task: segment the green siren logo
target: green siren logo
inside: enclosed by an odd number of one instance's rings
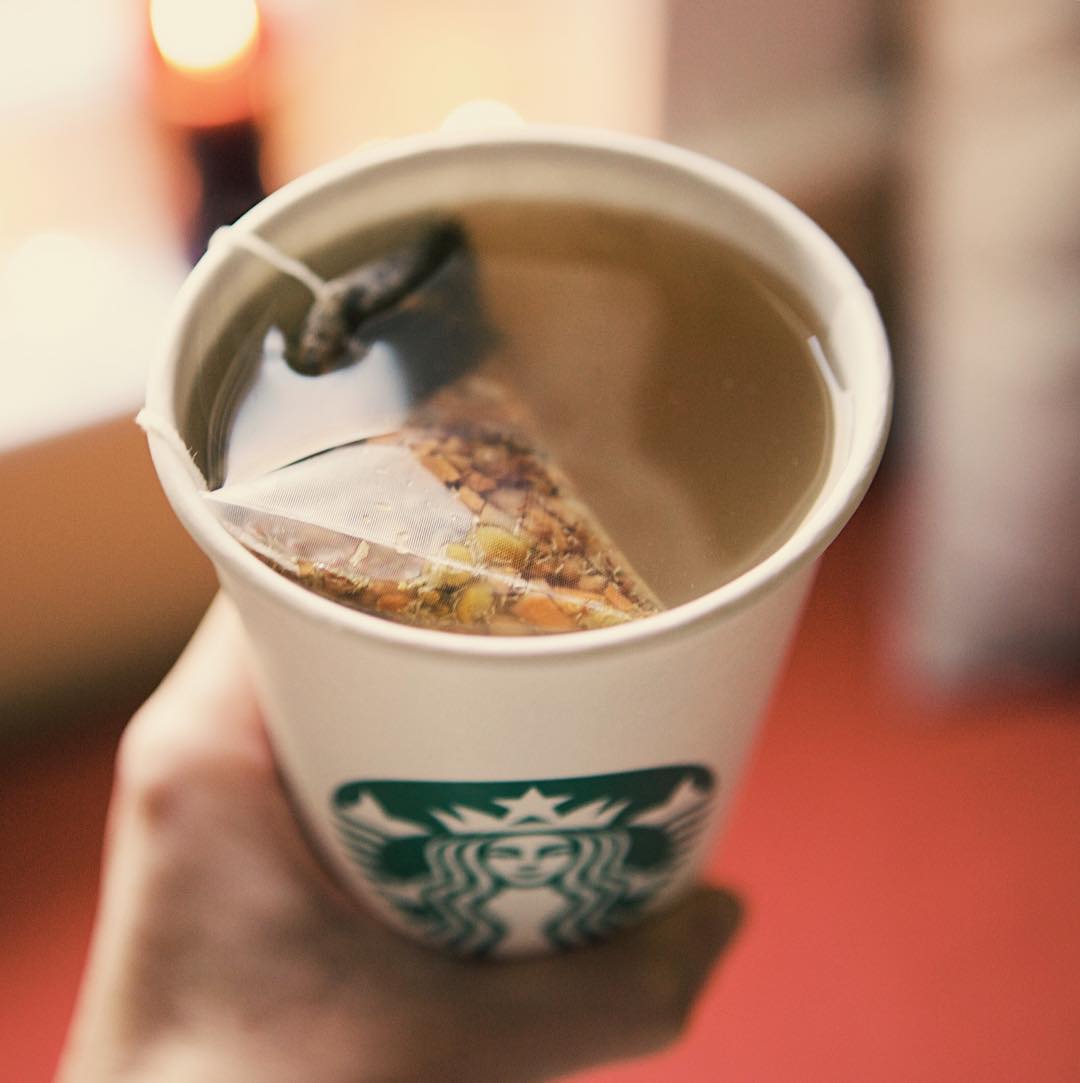
[[[709,811],[714,788],[712,773],[700,766],[679,766],[576,778],[495,783],[411,781],[356,781],[339,786],[332,799],[339,836],[368,879],[403,922],[436,944],[470,955],[516,955],[578,945],[601,937],[640,915],[678,873],[692,852]]]

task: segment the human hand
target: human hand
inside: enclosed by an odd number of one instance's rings
[[[463,961],[411,942],[384,927],[340,891],[304,842],[279,783],[250,680],[245,640],[231,604],[219,597],[179,663],[130,724],[121,744],[107,833],[102,895],[88,967],[58,1079],[63,1083],[278,1081],[438,1083],[537,1080],[661,1048],[676,1038],[716,958],[728,944],[739,922],[740,905],[727,893],[701,887],[677,907],[605,943],[551,958],[499,963]]]

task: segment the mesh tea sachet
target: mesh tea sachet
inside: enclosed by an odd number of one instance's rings
[[[663,606],[595,519],[537,437],[537,426],[513,390],[478,369],[497,337],[485,324],[468,247],[461,232],[442,227],[434,235],[355,270],[322,290],[291,350],[283,331],[268,333],[255,377],[230,408],[225,484],[208,494],[229,531],[265,562],[311,590],[364,612],[404,623],[456,632],[512,635],[567,632],[615,625],[659,611]]]

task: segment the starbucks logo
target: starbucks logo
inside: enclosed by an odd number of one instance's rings
[[[712,774],[701,766],[680,766],[577,778],[493,783],[460,782],[356,781],[341,785],[331,798],[340,839],[377,892],[402,921],[434,943],[469,955],[512,955],[575,946],[601,937],[639,916],[680,871],[698,839],[709,809],[714,787]]]

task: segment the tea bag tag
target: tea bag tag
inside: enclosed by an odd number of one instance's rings
[[[276,327],[267,332],[257,373],[234,420],[226,462],[225,485],[232,485],[253,479],[294,462],[349,443],[395,431],[404,421],[412,400],[394,347],[384,341],[372,344],[360,365],[314,376],[299,374],[287,363],[285,335]],[[288,441],[281,440],[280,418],[288,417]]]
[[[215,478],[233,486],[331,449],[397,430],[418,401],[472,369],[493,340],[476,295],[475,273],[464,236],[456,225],[447,224],[336,279],[326,280],[258,235],[231,226],[216,232],[211,243],[243,249],[303,284],[315,297],[301,336],[301,365],[290,364],[284,332],[275,327],[267,333],[253,368],[224,383],[214,404],[210,444],[215,450]]]
[[[403,421],[410,403],[407,386],[392,346],[386,343],[372,343],[361,365],[315,376],[299,373],[287,362],[284,332],[274,326],[266,334],[257,367],[247,384],[232,422],[225,459],[224,485],[246,482],[297,461],[346,444],[395,430]],[[332,286],[307,266],[255,234],[230,226],[216,231],[210,243],[244,249],[306,286],[318,301],[328,296]]]

